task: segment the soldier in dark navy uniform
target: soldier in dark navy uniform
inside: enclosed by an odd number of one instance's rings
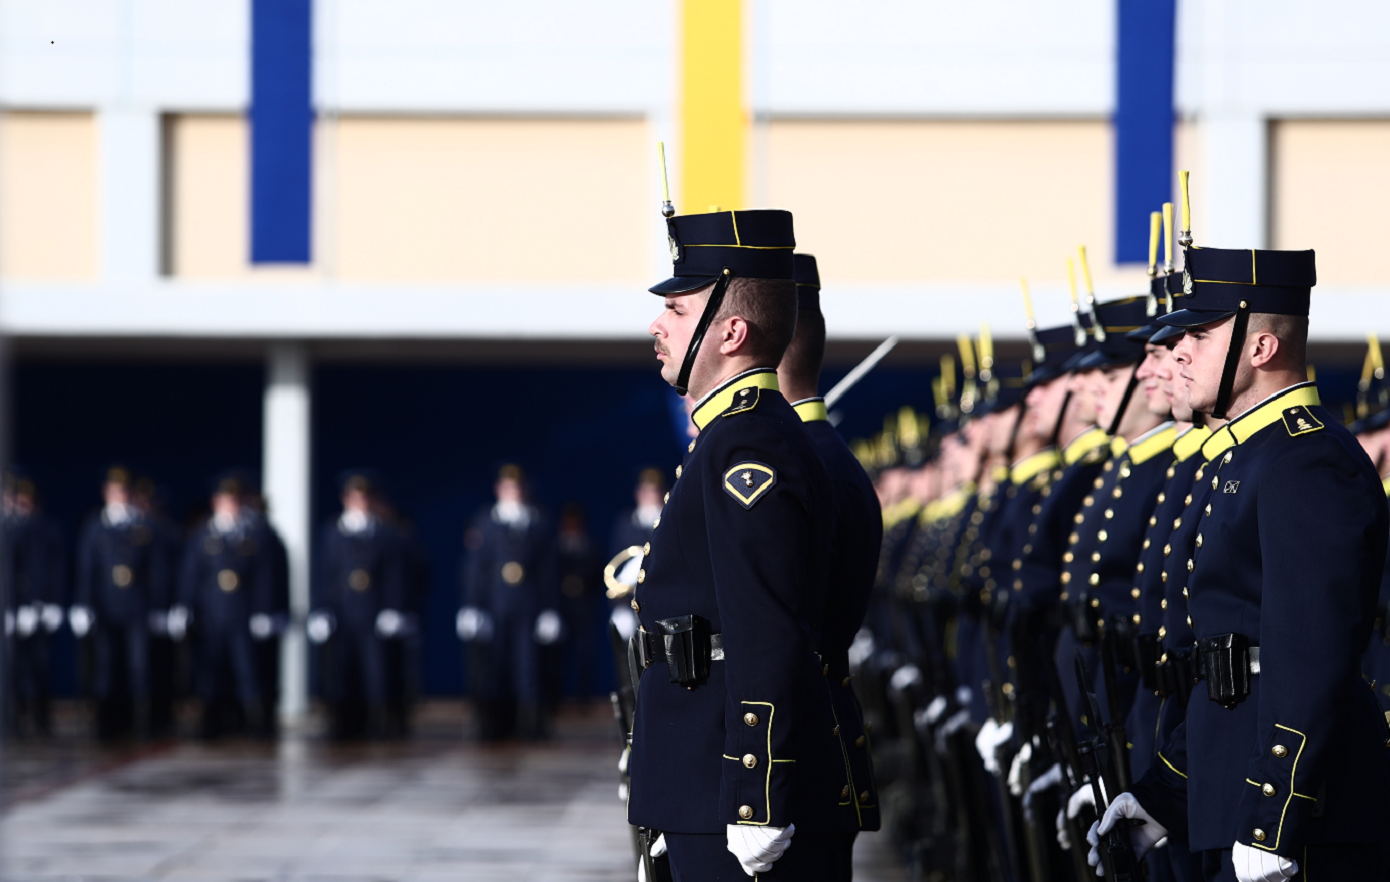
[[[667,490],[666,479],[660,469],[646,468],[640,472],[633,496],[633,507],[622,511],[615,519],[610,540],[610,556],[630,547],[640,547],[650,540],[656,520],[660,515],[664,503],[663,498]]]
[[[880,825],[878,800],[871,756],[871,737],[851,682],[849,649],[866,618],[882,539],[881,509],[871,481],[830,421],[818,388],[826,337],[825,321],[819,306],[820,281],[814,256],[794,254],[798,304],[796,332],[777,370],[781,392],[801,418],[814,448],[831,475],[835,492],[836,514],[830,569],[830,586],[818,650],[829,669],[826,678],[845,761],[846,782],[841,793],[841,835],[844,849],[836,878],[848,879],[852,877],[851,857],[854,840],[860,830],[878,831]]]
[[[106,738],[132,727],[138,738],[150,733],[150,689],[148,613],[151,609],[150,598],[164,596],[166,581],[171,578],[157,544],[155,531],[145,517],[131,504],[131,475],[124,467],[114,466],[107,473],[103,489],[104,507],[84,524],[78,548],[76,584],[68,621],[79,639],[91,634],[93,642],[93,694],[98,704],[98,733]]]
[[[756,210],[681,216],[667,220],[676,276],[650,289],[665,298],[665,308],[650,327],[665,380],[697,400],[692,416],[699,433],[688,449],[643,563],[632,604],[642,626],[634,641],[644,670],[639,682],[631,757],[630,823],[663,833],[654,847],[667,850],[676,882],[759,878],[831,879],[843,851],[836,839],[846,772],[825,682],[829,667],[814,654],[827,594],[835,499],[833,485],[798,416],[779,390],[775,369],[792,338],[796,321],[792,219],[788,211]]]
[[[559,641],[562,631],[553,530],[541,510],[527,501],[522,468],[509,463],[500,469],[494,487],[496,502],[476,516],[465,536],[467,555],[464,563],[462,601],[456,625],[459,637],[472,645],[472,688],[480,718],[479,734],[485,741],[509,737],[538,738],[546,736],[548,722],[542,693],[541,648]]]
[[[324,686],[333,715],[333,733],[341,738],[364,731],[379,737],[387,734],[388,685],[383,642],[396,636],[405,605],[405,571],[401,543],[393,530],[373,513],[372,499],[377,482],[371,473],[360,471],[348,474],[341,483],[342,514],[324,527],[319,537],[311,609],[306,625],[310,640],[325,646]]]
[[[1225,422],[1204,445],[1209,500],[1200,510],[1192,553],[1187,558],[1187,614],[1194,632],[1200,677],[1186,715],[1142,780],[1112,803],[1098,827],[1103,834],[1123,816],[1147,822],[1129,830],[1137,850],[1146,851],[1170,829],[1186,827],[1207,879],[1385,878],[1385,831],[1390,822],[1390,729],[1360,671],[1360,657],[1370,635],[1390,524],[1390,515],[1375,469],[1353,437],[1321,406],[1315,385],[1306,381],[1305,353],[1310,294],[1315,281],[1314,252],[1187,248],[1183,308],[1160,321],[1187,331],[1175,350],[1192,408]]]
[[[1363,662],[1364,675],[1375,685],[1377,696],[1384,710],[1390,711],[1390,558],[1382,578],[1375,625]],[[1383,487],[1390,496],[1390,407],[1377,401],[1367,412],[1348,426],[1371,458],[1383,480]]]
[[[263,709],[262,718],[268,731],[276,730],[280,692],[280,652],[283,635],[288,627],[290,616],[290,577],[288,548],[268,517],[268,505],[257,482],[249,484],[243,512],[250,522],[250,528],[262,552],[270,556],[269,589],[265,596],[267,605],[264,611],[253,614],[249,623],[254,645],[254,655]]]
[[[248,730],[254,734],[268,734],[254,648],[253,617],[270,615],[274,586],[274,559],[254,518],[250,516],[242,502],[247,489],[241,476],[228,473],[215,480],[211,500],[211,516],[190,534],[183,554],[178,583],[178,605],[170,613],[171,624],[179,618],[190,624],[195,638],[196,686],[202,707],[202,730],[205,737],[220,735],[227,727],[226,721],[238,707]],[[176,636],[188,626],[184,625],[169,629]]]
[[[59,527],[40,512],[35,484],[24,470],[16,467],[5,473],[3,492],[3,576],[6,601],[5,630],[9,647],[9,705],[6,709],[7,729],[17,734],[47,735],[50,730],[50,637],[63,623],[65,559]]]
[[[564,639],[543,649],[542,655],[548,681],[547,700],[553,708],[563,692],[563,675],[566,668],[574,671],[575,695],[581,699],[589,699],[594,690],[597,615],[600,609],[601,567],[597,549],[589,533],[584,508],[577,503],[569,503],[562,509],[556,533],[556,555]]]

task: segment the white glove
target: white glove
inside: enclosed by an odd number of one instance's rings
[[[19,607],[16,612],[15,620],[17,633],[22,638],[29,637],[38,629],[39,621],[39,612],[34,604]]]
[[[394,609],[384,609],[378,612],[375,622],[375,629],[378,636],[384,639],[391,639],[400,633],[402,625],[402,615]]]
[[[95,620],[91,610],[82,605],[74,605],[68,612],[69,624],[75,636],[79,638],[85,637],[94,625]]]
[[[1022,799],[1025,816],[1031,823],[1032,817],[1032,807],[1039,795],[1047,790],[1061,785],[1063,781],[1063,770],[1060,763],[1056,763],[1050,768],[1030,783]]]
[[[927,726],[932,726],[936,724],[949,707],[949,702],[945,695],[936,695],[923,711],[921,722]]]
[[[1024,795],[1023,776],[1028,763],[1030,762],[1033,750],[1032,742],[1025,742],[1014,756],[1006,779],[1011,795],[1015,797],[1020,797]]]
[[[191,616],[188,608],[182,605],[174,605],[168,612],[166,618],[166,630],[172,640],[181,641],[186,636],[188,624]]]
[[[460,639],[465,642],[470,642],[475,640],[486,643],[491,641],[493,633],[492,619],[488,613],[473,607],[464,607],[458,613],[456,619],[456,631]]]
[[[795,831],[794,824],[783,827],[736,825],[727,825],[727,848],[738,860],[746,875],[752,877],[757,873],[768,872],[789,846]]]
[[[263,613],[257,613],[250,616],[248,623],[249,630],[254,639],[262,641],[270,637],[274,631],[274,624],[270,615]]]
[[[1070,840],[1066,819],[1066,811],[1065,807],[1058,810],[1055,821],[1056,834],[1056,838],[1059,845],[1064,851],[1069,851],[1072,846]]]
[[[63,610],[58,604],[44,604],[42,608],[41,618],[45,632],[51,634],[60,628],[64,618]]]
[[[920,670],[917,666],[909,664],[901,667],[894,672],[890,679],[890,688],[895,691],[901,692],[922,681],[922,675]]]
[[[1169,833],[1140,804],[1130,792],[1123,792],[1116,797],[1100,820],[1094,823],[1087,835],[1087,841],[1092,846],[1088,855],[1088,863],[1096,869],[1098,876],[1103,875],[1099,850],[1100,837],[1109,833],[1121,818],[1143,820],[1143,824],[1129,828],[1131,843],[1136,859],[1141,859],[1151,850],[1162,845]]]
[[[1236,842],[1233,847],[1232,858],[1238,882],[1282,882],[1295,876],[1300,870],[1297,862],[1279,855]]]
[[[620,636],[626,643],[637,631],[639,624],[636,614],[629,606],[615,606],[610,614],[610,620],[617,630]]]
[[[1068,799],[1066,808],[1067,818],[1076,819],[1084,806],[1095,807],[1094,791],[1090,783],[1084,783]],[[1100,785],[1103,797],[1108,799],[1108,794],[1105,790],[1104,782],[1100,781]]]
[[[311,642],[322,645],[329,639],[336,629],[336,620],[331,613],[324,611],[313,611],[307,617],[305,626],[307,635]]]
[[[535,625],[534,637],[537,643],[547,646],[553,644],[560,638],[562,630],[562,621],[558,613],[554,610],[546,609],[538,615]]]
[[[1012,738],[1013,727],[1011,722],[1000,724],[992,718],[988,718],[982,726],[976,738],[975,743],[978,752],[984,762],[985,767],[992,775],[999,776],[1002,771],[997,758],[998,748]]]
[[[667,848],[663,832],[652,845],[649,850],[651,858],[658,858],[666,854]],[[646,874],[646,863],[644,859],[639,859],[638,864],[638,882],[648,882]]]

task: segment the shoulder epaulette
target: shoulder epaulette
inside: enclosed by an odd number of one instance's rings
[[[753,410],[757,405],[760,397],[760,387],[753,385],[737,390],[734,395],[732,403],[719,415],[726,417]]]
[[[1306,406],[1299,405],[1283,409],[1282,416],[1285,426],[1290,436],[1297,436],[1312,433],[1323,429],[1324,425],[1313,416],[1311,412]]]

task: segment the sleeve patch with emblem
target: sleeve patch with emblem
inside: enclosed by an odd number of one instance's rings
[[[723,484],[724,490],[746,509],[751,509],[756,502],[775,486],[777,479],[775,470],[769,466],[751,461],[737,464],[724,473]]]
[[[1287,430],[1292,437],[1323,429],[1324,425],[1312,415],[1306,407],[1298,406],[1284,410],[1283,417]]]

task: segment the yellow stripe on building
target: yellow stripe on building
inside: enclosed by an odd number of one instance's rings
[[[713,206],[731,210],[744,207],[745,172],[749,116],[744,104],[743,71],[744,59],[743,42],[744,28],[742,0],[684,0],[682,5],[681,138],[682,213],[701,213]]]

